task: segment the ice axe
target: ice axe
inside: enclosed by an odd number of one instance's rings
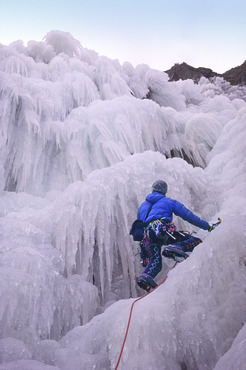
[[[222,221],[222,219],[220,218],[218,218],[218,222],[215,223],[211,225],[208,231],[210,232],[216,228],[214,227],[217,227]]]

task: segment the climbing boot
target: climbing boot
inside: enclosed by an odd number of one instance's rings
[[[181,247],[173,245],[169,245],[168,247],[165,247],[162,253],[163,256],[167,258],[172,259],[177,262],[181,262],[186,259],[189,255],[183,251]]]
[[[143,273],[137,278],[137,282],[138,286],[147,291],[148,292],[152,289],[150,288],[155,288],[157,285],[153,278],[149,275],[145,273]]]

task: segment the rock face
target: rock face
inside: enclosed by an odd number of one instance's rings
[[[184,80],[188,79],[192,79],[196,82],[203,76],[209,79],[217,76],[222,77],[233,85],[246,85],[246,60],[242,65],[231,69],[223,74],[219,74],[215,72],[208,68],[201,67],[195,68],[183,62],[182,64],[176,64],[169,70],[165,71],[169,76],[169,81],[177,81],[180,79]]]
[[[170,81],[177,81],[180,79],[184,80],[189,79],[193,79],[191,80],[197,81],[203,76],[207,78],[211,78],[215,76],[219,76],[219,74],[215,72],[214,72],[210,69],[201,67],[197,68],[195,68],[183,62],[182,64],[175,64],[170,70],[164,71],[169,75]]]
[[[233,85],[246,85],[246,60],[242,65],[231,69],[226,72],[222,75],[224,79],[231,83]]]

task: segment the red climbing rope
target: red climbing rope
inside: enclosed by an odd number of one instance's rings
[[[168,276],[167,274],[166,276],[154,289],[149,292],[138,298],[132,303],[129,316],[127,327],[123,343],[122,345],[120,354],[116,365],[115,370],[117,370],[119,365],[120,361],[123,351],[126,340],[128,333],[131,320],[133,308],[135,303],[140,300],[142,299],[151,293],[155,290],[161,285],[165,282]],[[176,262],[172,268],[173,269],[174,269],[178,262]]]

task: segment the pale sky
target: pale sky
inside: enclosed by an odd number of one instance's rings
[[[99,55],[103,55],[113,59],[117,59],[122,63],[127,61],[135,65],[144,63],[155,69],[166,70],[170,68],[176,63],[186,62],[194,67],[205,67],[213,69],[215,72],[222,73],[243,63],[246,59],[246,0],[118,0],[71,0],[67,1],[57,0],[0,0],[0,43],[6,45],[17,40],[22,40],[26,44],[29,40],[41,41],[47,33],[53,30],[68,32],[86,48],[96,51]]]

